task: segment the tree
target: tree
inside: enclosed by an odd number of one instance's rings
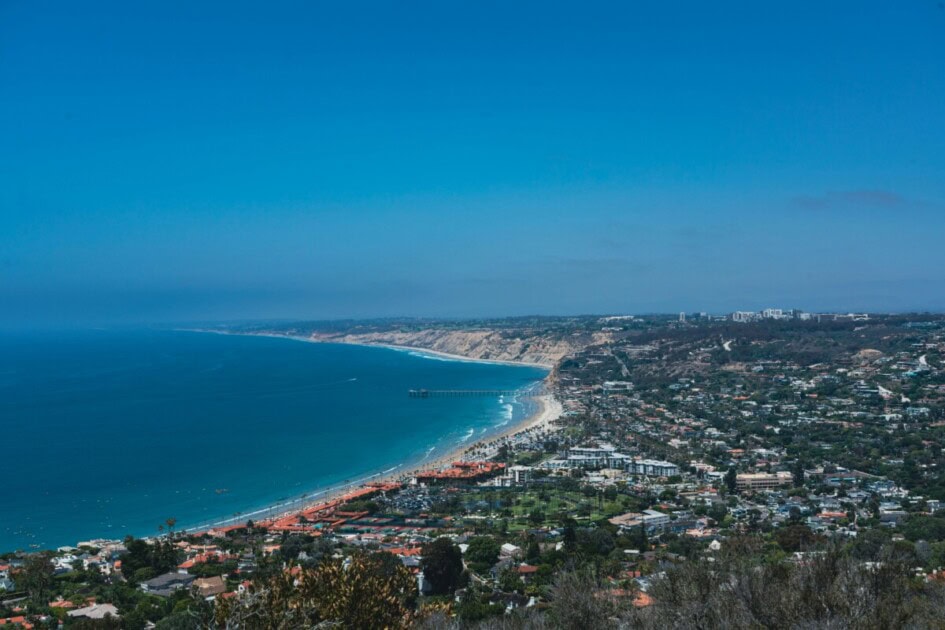
[[[935,542],[945,540],[945,518],[931,516],[915,515],[911,515],[902,528],[903,535],[910,541],[926,540]]]
[[[498,585],[500,590],[507,593],[516,592],[522,592],[524,589],[524,585],[519,575],[514,569],[508,567],[503,570],[499,576]]]
[[[804,524],[793,524],[778,529],[774,535],[775,539],[780,547],[787,552],[793,552],[802,551],[808,547],[815,541],[815,537],[812,531]]]
[[[804,486],[805,480],[805,475],[803,463],[800,459],[797,459],[792,468],[793,483],[795,487],[799,488]]]
[[[17,588],[26,592],[34,604],[45,606],[48,602],[48,598],[53,581],[54,567],[50,559],[50,555],[44,552],[31,555],[27,557],[23,567],[16,577]]]
[[[431,543],[425,544],[422,548],[422,566],[424,578],[430,582],[434,594],[452,594],[460,585],[460,581],[463,571],[462,554],[458,547],[448,538],[441,537]]]
[[[526,548],[525,556],[527,561],[531,563],[536,563],[540,561],[541,555],[541,550],[540,546],[536,540],[530,540]]]
[[[565,572],[559,575],[550,590],[551,597],[550,614],[554,622],[554,627],[566,630],[583,630],[587,628],[603,629],[616,627],[614,616],[616,608],[612,599],[603,596],[600,586],[590,573]]]
[[[485,573],[497,562],[500,552],[500,545],[498,541],[489,536],[481,536],[470,539],[468,543],[468,547],[465,553],[465,557],[470,566],[478,573]]]
[[[157,541],[152,545],[143,540],[130,537],[125,539],[126,552],[122,556],[122,574],[128,579],[135,579],[135,575],[143,575],[147,572],[137,573],[143,569],[150,569],[149,573],[152,577],[172,570],[178,563],[178,552],[171,541],[167,539]]]
[[[302,569],[297,576],[298,587],[291,573],[283,571],[256,583],[248,595],[241,601],[221,599],[216,602],[215,620],[218,627],[275,630],[315,627],[324,622],[326,627],[361,628],[405,628],[410,625],[413,614],[412,603],[416,598],[416,581],[402,564],[364,554],[355,554],[347,566],[339,559],[327,559],[312,569]]]
[[[724,480],[727,490],[728,488],[729,493],[734,494],[737,490],[737,474],[736,469],[733,467],[729,469],[725,475]]]

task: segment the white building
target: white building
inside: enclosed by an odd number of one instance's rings
[[[573,447],[568,450],[566,459],[568,467],[592,469],[611,468],[626,469],[628,461],[632,461],[631,456],[617,452],[614,446],[606,444],[595,447]]]
[[[646,476],[667,477],[674,476],[679,474],[679,469],[677,465],[667,461],[647,459],[634,459],[629,462],[627,466],[627,471],[632,474]]]
[[[670,523],[671,520],[669,515],[655,510],[645,510],[641,513],[628,513],[610,519],[611,523],[618,526],[622,530],[627,530],[642,526],[649,530],[661,529]]]
[[[498,487],[504,487],[521,486],[527,484],[531,479],[534,468],[527,466],[516,465],[509,468],[507,474],[495,478],[491,483]]]
[[[732,320],[736,322],[748,322],[753,321],[758,318],[758,314],[754,312],[741,311],[737,311],[731,314]]]

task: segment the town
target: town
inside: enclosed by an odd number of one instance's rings
[[[344,627],[540,627],[580,628],[593,627],[924,627],[945,612],[945,317],[935,315],[815,314],[771,308],[754,313],[554,318],[444,323],[443,330],[492,330],[521,344],[566,349],[545,383],[564,411],[552,424],[471,447],[449,467],[421,472],[404,481],[371,483],[295,512],[198,531],[180,530],[172,517],[152,539],[91,540],[48,552],[15,551],[0,556],[0,625],[28,628],[291,628],[333,621]],[[409,334],[416,322],[374,322],[371,334]],[[294,325],[291,334],[319,327]]]

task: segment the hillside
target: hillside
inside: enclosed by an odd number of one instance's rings
[[[416,331],[394,331],[345,334],[313,332],[309,335],[313,340],[374,345],[393,345],[419,348],[477,359],[505,361],[540,365],[551,369],[563,357],[583,347],[582,342],[547,338],[539,336],[517,336],[490,330],[447,330],[430,328]]]

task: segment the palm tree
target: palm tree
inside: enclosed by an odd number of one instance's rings
[[[171,517],[165,520],[167,527],[170,535],[173,535],[173,531],[176,524],[176,518]]]

